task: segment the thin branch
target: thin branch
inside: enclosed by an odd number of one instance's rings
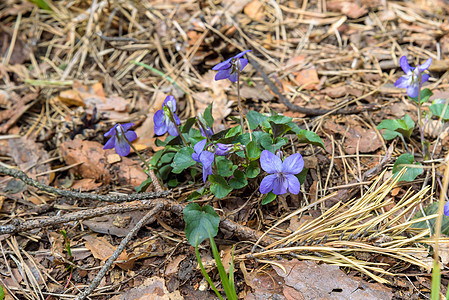
[[[127,195],[100,195],[88,193],[78,192],[67,190],[63,190],[49,186],[38,181],[34,180],[29,177],[22,171],[2,166],[0,166],[0,174],[3,174],[19,179],[28,185],[38,188],[40,190],[53,194],[69,198],[78,199],[89,200],[93,200],[118,203],[123,202],[129,202],[139,200],[145,200],[159,198],[169,195],[171,191],[167,191],[144,193],[138,193]]]

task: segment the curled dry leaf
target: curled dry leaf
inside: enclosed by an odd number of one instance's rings
[[[202,85],[210,90],[203,92],[195,93],[195,105],[198,112],[203,112],[208,105],[213,102],[212,113],[214,118],[217,123],[221,123],[224,118],[229,115],[232,111],[232,107],[233,101],[229,101],[227,95],[225,91],[230,86],[230,82],[226,80],[215,81],[214,77],[217,72],[210,70],[203,76],[202,81]]]

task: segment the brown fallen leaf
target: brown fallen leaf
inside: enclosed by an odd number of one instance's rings
[[[336,0],[338,1],[334,1],[327,3],[327,8],[331,11],[335,12],[339,12],[349,17],[350,18],[356,19],[368,13],[368,10],[363,6],[361,7],[357,2],[353,1],[346,1]]]
[[[303,299],[332,299],[375,300],[392,299],[392,294],[390,289],[379,283],[368,283],[356,278],[351,277],[342,272],[338,266],[323,264],[318,265],[315,261],[304,261],[294,260],[288,261],[277,261],[285,268],[286,272],[276,265],[272,265],[274,269],[279,276],[283,277],[285,281],[284,290],[284,295],[286,295],[286,287],[295,289],[293,290],[288,289],[287,295],[293,292],[299,292]],[[302,299],[298,298],[297,294],[294,299]],[[288,296],[287,299],[293,299]]]
[[[264,2],[259,0],[254,0],[249,3],[249,4],[245,6],[244,11],[245,14],[249,17],[256,20],[263,20],[265,16],[264,9]]]
[[[137,300],[180,300],[184,299],[181,295],[179,291],[175,291],[171,293],[167,290],[166,285],[164,279],[156,276],[150,277],[152,278],[147,278],[141,286],[134,287],[119,295],[112,297],[111,300],[130,300],[128,299]]]
[[[335,123],[331,121],[325,123],[324,129],[328,130],[333,134],[337,134],[345,135],[344,147],[344,151],[348,154],[355,154],[358,147],[359,153],[369,153],[374,151],[382,147],[382,142],[375,130],[371,129],[366,129],[356,125],[349,128]]]
[[[94,232],[122,237],[126,236],[129,232],[145,214],[144,212],[137,211],[135,212],[129,212],[99,217],[92,219],[82,222]],[[122,218],[126,220],[127,224],[118,226],[117,217]]]
[[[94,235],[87,235],[82,238],[85,240],[85,247],[90,250],[92,254],[96,259],[100,259],[101,261],[105,261],[113,254],[116,249],[116,247],[110,244],[105,237],[101,237]],[[128,260],[128,256],[125,249],[116,260],[119,261],[124,261]],[[115,264],[124,270],[130,269],[126,264],[122,263],[117,263]]]
[[[116,178],[118,184],[128,184],[135,187],[147,179],[147,176],[138,163],[126,157],[122,157],[122,162],[111,165],[107,163],[107,156],[115,153],[114,149],[103,150],[103,145],[94,141],[83,141],[77,138],[73,140],[67,140],[62,143],[60,149],[62,156],[68,165],[75,164],[80,164],[70,170],[73,172],[77,172],[84,178],[90,178],[108,185],[111,182],[112,178]]]

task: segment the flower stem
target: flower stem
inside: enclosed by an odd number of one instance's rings
[[[241,130],[243,134],[245,131],[244,123],[243,118],[243,111],[241,103],[240,90],[240,69],[241,68],[237,67],[237,89],[238,105],[240,116],[240,120]]]
[[[178,133],[178,134],[182,140],[185,146],[188,146],[188,144],[184,137],[183,136],[178,125],[175,120],[174,114],[168,106],[168,110],[170,114],[170,118],[172,122],[173,122]]]
[[[429,154],[428,147],[427,147],[424,135],[424,130],[422,122],[422,118],[421,101],[421,89],[422,81],[421,74],[419,71],[418,78],[419,83],[418,100],[418,127],[419,129],[421,142],[424,160],[428,160],[429,158]]]
[[[150,168],[150,167],[148,163],[143,157],[140,153],[131,142],[129,142],[127,138],[125,137],[127,136],[123,136],[126,141],[137,155],[138,155],[140,159],[144,164],[149,172]]]

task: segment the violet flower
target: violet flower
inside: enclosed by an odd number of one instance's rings
[[[296,153],[291,155],[282,161],[278,156],[267,150],[263,150],[260,157],[261,168],[269,174],[261,182],[259,190],[262,194],[266,194],[272,191],[275,195],[280,195],[284,194],[288,191],[293,194],[298,194],[300,190],[300,183],[298,179],[295,175],[301,172],[304,166],[304,161],[300,153]]]
[[[419,76],[421,76],[421,85],[428,80],[430,76],[422,73],[429,68],[433,60],[430,58],[425,62],[421,65],[419,65],[415,68],[411,67],[408,63],[407,57],[403,55],[400,59],[400,65],[402,69],[406,74],[400,77],[395,83],[395,87],[400,88],[407,88],[407,93],[409,97],[414,98],[418,96],[421,88],[419,80]]]
[[[449,218],[449,201],[445,203],[444,208],[444,215],[448,216]]]
[[[127,156],[130,152],[130,147],[129,143],[137,139],[137,134],[133,131],[128,130],[135,124],[131,123],[124,124],[117,124],[112,127],[108,132],[104,134],[105,138],[110,136],[110,138],[106,143],[103,149],[111,149],[115,147],[116,153],[121,156]]]
[[[206,144],[207,140],[205,139],[198,142],[196,143],[194,147],[194,152],[191,156],[193,160],[202,164],[203,168],[203,182],[206,182],[207,178],[207,176],[212,174],[212,164],[214,160],[215,157],[213,153],[208,151],[205,151],[204,148]]]
[[[166,97],[163,103],[162,109],[157,111],[154,115],[153,119],[154,123],[154,131],[156,135],[163,135],[168,131],[169,134],[173,136],[178,136],[178,132],[176,126],[181,124],[179,117],[175,114],[176,108],[176,99],[170,95]],[[172,120],[171,114],[173,114],[176,125]]]
[[[234,145],[232,144],[227,144],[217,143],[214,148],[215,148],[215,152],[214,150],[215,155],[221,156],[225,156],[228,154],[234,149]]]
[[[236,82],[238,79],[238,73],[241,72],[248,63],[248,60],[240,57],[252,50],[246,50],[230,58],[214,66],[212,69],[218,71],[215,77],[215,80],[229,79],[232,82]]]

